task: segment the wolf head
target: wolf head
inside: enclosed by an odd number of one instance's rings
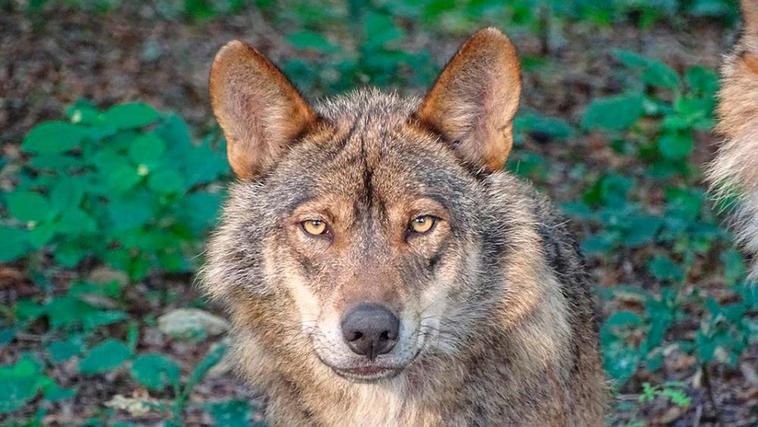
[[[501,172],[512,144],[512,121],[519,103],[520,73],[516,52],[506,36],[493,28],[473,34],[450,61],[423,100],[409,100],[371,90],[356,91],[311,107],[277,68],[254,48],[235,40],[219,51],[211,68],[210,89],[213,109],[227,139],[229,163],[239,179],[231,188],[220,226],[209,245],[204,285],[211,296],[224,300],[232,313],[237,334],[248,339],[250,347],[239,352],[265,352],[273,360],[317,362],[345,378],[364,382],[393,377],[422,355],[456,352],[469,332],[468,324],[483,321],[494,298],[501,298],[501,254],[505,246],[517,251],[517,233],[508,233],[509,221],[518,221],[519,200],[507,204],[494,182],[512,179]],[[512,208],[512,213],[492,206]]]

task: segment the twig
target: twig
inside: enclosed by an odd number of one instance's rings
[[[714,415],[718,424],[721,425],[721,412],[719,407],[716,402],[710,377],[706,364],[702,364],[701,369],[703,373],[703,383],[705,386],[709,401],[713,409]]]

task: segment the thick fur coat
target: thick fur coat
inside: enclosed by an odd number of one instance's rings
[[[231,188],[220,225],[210,242],[202,284],[209,295],[227,307],[234,325],[234,352],[240,372],[266,395],[266,418],[271,424],[285,426],[312,425],[430,426],[443,425],[603,425],[607,393],[599,355],[596,307],[582,259],[563,219],[532,187],[502,170],[512,142],[511,123],[517,108],[520,88],[519,62],[508,39],[497,30],[485,29],[471,37],[456,54],[423,100],[405,99],[371,89],[358,90],[310,107],[277,69],[254,49],[236,41],[220,50],[211,72],[211,93],[216,114],[228,140],[230,164],[240,179]],[[365,357],[348,347],[340,321],[351,307],[368,301],[385,307],[399,319],[397,338],[389,352]]]

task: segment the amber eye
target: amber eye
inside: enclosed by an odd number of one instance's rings
[[[315,236],[324,234],[327,229],[326,222],[319,220],[306,220],[301,223],[302,229],[307,233]]]
[[[430,215],[423,215],[413,219],[409,224],[409,228],[412,232],[421,234],[428,232],[432,229],[436,222],[436,218]]]

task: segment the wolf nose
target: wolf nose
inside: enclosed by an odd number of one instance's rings
[[[388,309],[382,305],[371,303],[363,303],[352,308],[342,317],[341,326],[344,339],[348,346],[354,353],[366,356],[371,360],[375,359],[377,355],[388,353],[393,348],[397,341],[399,326],[399,319]]]

